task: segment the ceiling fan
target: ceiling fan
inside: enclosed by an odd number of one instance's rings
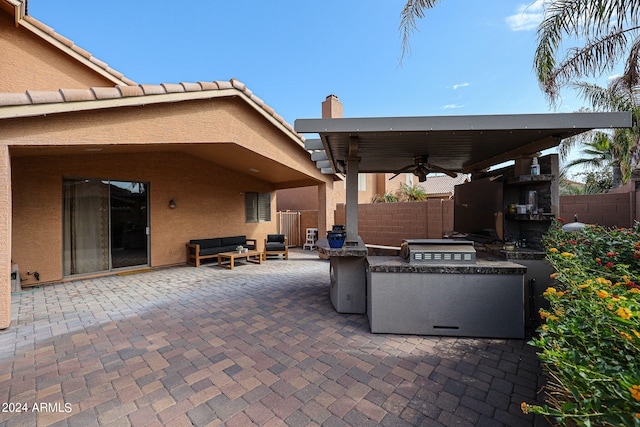
[[[402,173],[408,172],[412,170],[412,173],[419,178],[419,182],[425,182],[428,174],[430,173],[437,172],[445,174],[453,178],[454,178],[458,175],[454,172],[440,167],[439,166],[428,163],[428,156],[419,155],[414,157],[414,165],[410,165],[406,166],[398,171],[395,175],[390,178],[390,180],[396,177]]]

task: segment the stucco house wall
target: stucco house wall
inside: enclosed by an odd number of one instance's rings
[[[272,204],[272,222],[246,223],[244,216],[244,191],[270,192],[272,187],[267,183],[223,168],[213,163],[182,153],[161,153],[114,155],[30,156],[14,158],[12,182],[14,197],[12,258],[20,267],[23,285],[32,285],[37,283],[32,275],[24,275],[27,269],[40,272],[40,283],[62,280],[62,177],[82,177],[149,182],[150,265],[154,267],[184,263],[186,259],[185,243],[194,238],[220,237],[243,234],[258,239],[259,247],[266,234],[275,231],[275,204]],[[167,204],[174,197],[178,206],[171,210]],[[33,164],[42,165],[34,171]]]
[[[24,270],[38,271],[42,282],[62,280],[62,177],[95,178],[150,182],[151,266],[160,266],[180,263],[186,260],[184,244],[194,238],[217,237],[242,234],[263,240],[267,233],[276,232],[275,215],[276,199],[272,199],[272,221],[267,223],[246,223],[244,216],[244,192],[273,192],[277,187],[249,170],[252,164],[248,161],[245,174],[228,169],[215,161],[234,152],[248,152],[271,159],[278,159],[294,169],[319,173],[302,150],[293,150],[292,143],[236,100],[221,99],[214,102],[201,101],[136,108],[112,109],[99,112],[20,119],[3,123],[2,141],[11,144],[13,205],[12,260],[19,265],[23,278],[33,282],[32,276],[24,276]],[[86,151],[90,144],[110,143],[97,153]],[[173,210],[168,208],[168,201],[174,198],[179,206]],[[64,141],[81,141],[82,145],[76,146]],[[168,140],[172,143],[162,144],[153,141]]]

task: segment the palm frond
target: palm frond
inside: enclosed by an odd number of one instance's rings
[[[426,10],[434,7],[438,0],[408,0],[401,13],[401,19],[400,30],[402,34],[401,55],[400,64],[407,53],[410,54],[410,45],[409,40],[411,36],[417,29],[416,21],[423,18]]]
[[[598,74],[612,67],[621,56],[626,54],[625,49],[630,39],[636,40],[640,22],[640,3],[636,0],[549,0],[545,5],[545,16],[537,30],[538,44],[534,57],[534,68],[541,87],[552,104],[557,100],[560,88],[573,79]],[[566,37],[587,41],[583,48],[570,49],[561,61],[559,60],[562,41]],[[624,73],[633,81],[636,74],[633,69],[639,64],[630,57],[629,71]]]
[[[554,69],[538,70],[538,78],[546,94],[553,100],[557,96],[558,88],[564,86],[573,79],[588,76],[599,75],[605,71],[612,68],[625,53],[625,49],[628,43],[627,33],[633,30],[620,31],[616,30],[601,38],[588,40],[582,48],[570,48],[561,62],[557,63],[553,59]]]

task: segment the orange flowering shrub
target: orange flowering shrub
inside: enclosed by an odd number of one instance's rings
[[[541,349],[539,356],[548,375],[547,404],[542,406],[522,404],[522,411],[547,415],[563,425],[591,426],[596,425],[625,425],[640,426],[640,284],[640,233],[638,227],[631,229],[611,229],[589,226],[577,232],[565,232],[560,229],[562,223],[558,222],[549,229],[543,240],[547,249],[547,258],[556,271],[550,276],[556,282],[542,294],[550,303],[550,310],[540,310],[539,314],[544,323],[531,343]]]

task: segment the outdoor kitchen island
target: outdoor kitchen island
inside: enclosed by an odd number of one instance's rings
[[[468,265],[443,262],[439,264],[419,264],[411,263],[401,257],[367,256],[367,311],[371,332],[384,333],[501,338],[525,338],[525,326],[524,275],[527,268],[514,262],[487,259],[481,253],[474,264]]]
[[[366,247],[333,249],[328,246],[324,238],[317,243],[319,252],[329,256],[332,264],[330,297],[337,312],[364,313],[365,310],[341,311],[342,307],[365,307],[371,332],[419,335],[459,336],[497,338],[525,338],[525,309],[524,276],[527,270],[525,266],[509,261],[497,259],[479,251],[476,257],[472,242],[439,240],[409,241],[415,247],[425,247],[424,243],[443,256],[432,261],[424,260],[413,262],[400,256],[367,256]],[[466,260],[463,253],[473,252],[473,258]],[[347,274],[343,267],[349,265]]]

